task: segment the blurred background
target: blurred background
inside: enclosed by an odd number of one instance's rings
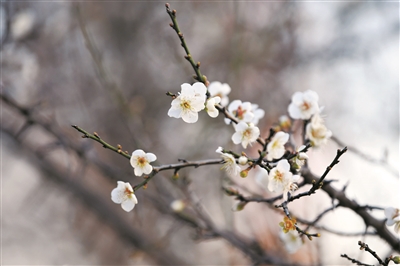
[[[96,132],[113,146],[119,144],[130,153],[138,148],[155,153],[159,164],[177,163],[178,159],[195,160],[219,158],[215,151],[219,146],[239,152],[242,148],[229,141],[234,129],[225,125],[222,116],[214,119],[201,112],[198,123],[190,124],[166,116],[172,99],[165,92],[178,92],[183,82],[193,83],[193,70],[183,57],[184,53],[176,34],[169,26],[170,20],[163,2],[37,2],[1,1],[1,14],[2,151],[2,207],[2,265],[51,265],[202,264],[207,265],[250,264],[251,260],[242,244],[254,243],[275,259],[270,264],[296,263],[306,265],[350,265],[339,255],[344,253],[368,263],[376,263],[370,254],[359,251],[357,240],[363,240],[383,257],[392,254],[390,246],[376,236],[344,236],[321,231],[322,237],[308,242],[295,254],[287,254],[277,235],[282,215],[262,203],[248,204],[242,212],[231,212],[234,200],[222,193],[221,186],[234,182],[250,194],[272,196],[255,184],[253,177],[230,180],[215,166],[182,170],[178,181],[172,180],[173,171],[162,172],[153,179],[146,190],[137,191],[138,204],[132,212],[126,213],[109,199],[117,180],[129,181],[133,186],[143,179],[134,175],[128,160],[88,139],[70,126],[77,125],[91,133]],[[259,125],[264,138],[285,112],[295,91],[315,90],[319,95],[327,126],[337,139],[359,152],[347,152],[329,176],[339,190],[347,184],[347,196],[361,204],[384,207],[400,207],[399,158],[399,2],[214,2],[171,2],[171,8],[177,10],[178,22],[195,61],[201,61],[201,71],[209,80],[227,83],[233,88],[229,98],[256,103],[267,113]],[[187,222],[172,212],[168,205],[175,199],[191,200],[201,205],[204,217],[210,217],[215,227],[225,231],[217,236],[201,231],[204,221]],[[361,232],[365,229],[362,219],[347,210],[338,209],[323,218],[320,224],[343,233]],[[310,221],[320,212],[330,207],[330,198],[321,192],[293,203],[290,208],[296,215]],[[310,152],[310,168],[317,175],[322,174],[341,146],[332,140],[326,146]],[[384,219],[383,211],[373,211],[376,217]],[[258,155],[255,147],[246,151],[250,155]]]

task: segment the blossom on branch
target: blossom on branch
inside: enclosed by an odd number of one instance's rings
[[[384,212],[386,217],[387,218],[386,223],[387,226],[391,226],[394,225],[394,229],[396,233],[400,233],[400,210],[396,208],[390,207],[386,208],[385,208]]]
[[[326,144],[327,140],[332,136],[332,131],[328,130],[324,123],[324,121],[321,116],[317,113],[312,117],[311,122],[307,124],[306,129],[306,138],[308,138],[311,142],[311,143],[314,147],[318,147],[324,144]]]
[[[260,132],[259,128],[250,123],[241,122],[235,125],[234,123],[234,127],[236,131],[233,135],[232,137],[232,141],[236,144],[242,144],[243,148],[245,148],[250,144],[256,141],[260,134]]]
[[[290,219],[286,216],[285,215],[283,222],[280,222],[279,224],[282,229],[284,233],[287,233],[291,230],[296,230],[296,222],[297,222],[295,218]]]
[[[136,176],[140,176],[144,173],[145,174],[149,174],[152,172],[153,168],[150,164],[150,162],[154,162],[157,158],[155,154],[151,153],[145,153],[143,150],[139,149],[133,152],[131,157],[130,160],[131,165],[134,169],[134,172]]]
[[[231,176],[236,176],[240,173],[241,169],[239,165],[237,165],[236,161],[233,155],[228,153],[223,153],[223,151],[222,147],[220,147],[215,151],[220,154],[224,161],[224,165],[220,168],[224,170]]]
[[[208,87],[208,92],[209,92],[211,97],[219,96],[221,99],[220,105],[224,106],[228,105],[229,101],[229,99],[227,95],[231,92],[231,89],[229,85],[225,83],[223,85],[221,82],[216,81],[212,82],[211,82]]]
[[[288,198],[288,192],[294,192],[298,187],[295,182],[301,177],[298,175],[293,175],[290,171],[290,166],[289,162],[285,159],[278,161],[277,166],[272,169],[269,173],[269,177],[268,188],[271,192],[283,193],[283,198],[286,202]]]
[[[289,134],[282,131],[280,131],[276,133],[275,134],[267,146],[267,160],[271,161],[271,160],[275,159],[279,159],[283,156],[285,152],[285,148],[284,145],[286,144],[289,139]]]
[[[213,118],[217,117],[219,113],[218,109],[215,108],[215,105],[219,103],[220,103],[221,99],[219,96],[214,96],[216,97],[209,98],[207,101],[206,106],[206,110],[209,116]]]
[[[168,116],[176,118],[182,118],[185,122],[189,123],[193,123],[197,122],[198,118],[198,113],[205,108],[206,95],[207,89],[205,85],[201,82],[197,82],[192,85],[185,83],[181,85],[181,92],[171,103],[171,107],[168,112]]]
[[[227,109],[228,113],[229,113],[236,118],[239,122],[243,121],[249,123],[253,120],[255,116],[253,112],[252,111],[252,104],[249,102],[243,102],[239,100],[233,100],[229,105]],[[224,119],[224,120],[226,124],[230,124],[231,120],[227,118]]]
[[[306,120],[311,118],[311,116],[319,112],[318,100],[319,98],[316,92],[309,90],[305,92],[298,92],[294,93],[292,97],[292,101],[288,108],[288,111],[291,118],[296,119],[301,119]]]
[[[117,182],[117,187],[112,190],[111,194],[111,198],[113,202],[117,204],[121,204],[122,209],[127,212],[131,211],[135,206],[138,202],[138,201],[130,184],[120,181]]]

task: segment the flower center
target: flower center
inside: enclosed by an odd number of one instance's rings
[[[189,102],[187,101],[182,101],[181,103],[181,107],[184,109],[191,109],[191,106]]]
[[[147,162],[146,158],[143,157],[139,157],[137,161],[139,166],[144,166]]]
[[[246,129],[243,133],[243,137],[248,138],[250,138],[252,131],[251,129]]]
[[[234,111],[235,116],[240,119],[243,119],[243,115],[247,112],[246,111],[245,109],[244,111],[240,105],[236,111]]]
[[[282,182],[283,180],[283,174],[281,172],[277,171],[276,172],[274,178],[276,181]]]
[[[309,103],[305,101],[304,101],[300,107],[301,110],[305,111],[311,108],[311,107],[310,103]]]

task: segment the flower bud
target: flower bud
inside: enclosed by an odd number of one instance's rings
[[[186,206],[186,203],[182,200],[175,200],[171,202],[170,207],[174,212],[178,213],[183,211]]]
[[[243,170],[240,172],[240,177],[245,178],[249,175],[248,174],[249,170],[247,169]]]
[[[232,207],[232,211],[239,211],[243,210],[245,206],[247,203],[248,202],[239,201],[235,203]]]
[[[179,179],[179,173],[177,172],[178,173],[174,173],[174,175],[172,177],[173,180],[175,180]]]
[[[246,165],[248,161],[248,158],[244,156],[240,156],[238,160],[239,164],[242,165]]]
[[[392,257],[391,260],[396,264],[400,264],[400,256],[394,256],[396,257]]]

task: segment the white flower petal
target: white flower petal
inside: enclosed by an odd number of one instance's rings
[[[134,208],[136,204],[135,203],[133,200],[129,199],[130,200],[127,200],[121,203],[121,206],[124,211],[129,212]]]

